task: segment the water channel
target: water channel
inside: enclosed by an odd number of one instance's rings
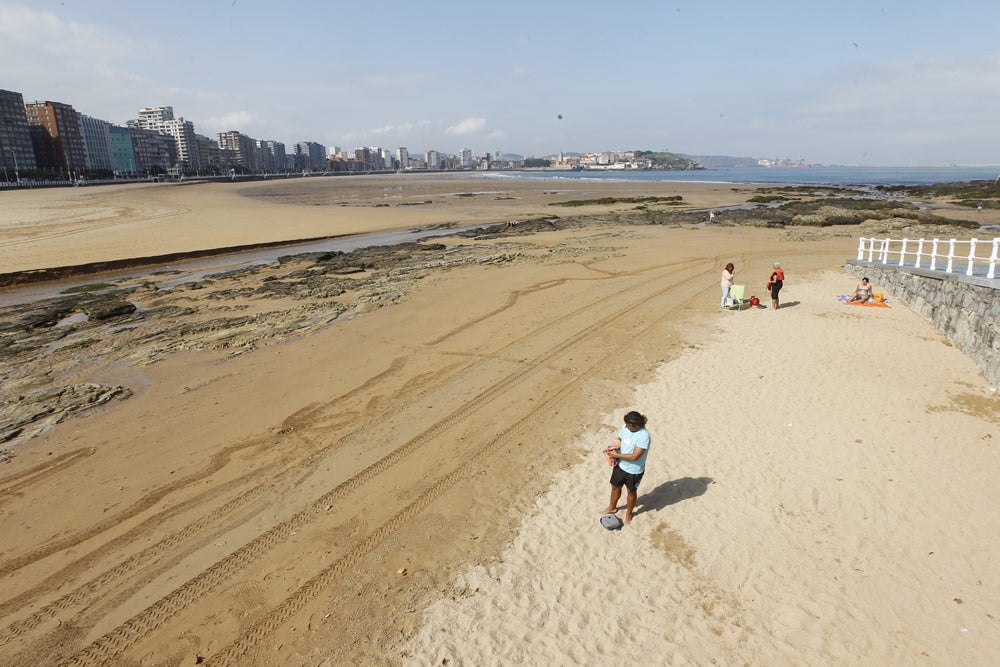
[[[172,273],[171,278],[158,282],[163,288],[203,279],[206,275],[222,273],[275,262],[282,256],[327,252],[347,252],[367,247],[393,245],[440,236],[447,236],[486,226],[476,225],[461,228],[403,230],[354,235],[248,250],[178,261],[167,264],[97,273],[64,280],[57,280],[0,289],[0,307],[7,307],[35,302],[56,297],[73,288],[100,282],[114,283],[120,287],[131,287],[129,280],[135,279],[137,283],[154,273]]]

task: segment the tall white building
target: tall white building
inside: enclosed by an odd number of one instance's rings
[[[399,169],[405,169],[409,168],[410,164],[410,160],[409,155],[407,148],[403,147],[399,147],[396,151],[396,158],[399,163]]]
[[[379,148],[379,155],[381,159],[382,163],[382,170],[392,170],[393,166],[393,157],[391,153],[388,149]]]
[[[158,106],[140,109],[137,123],[140,128],[154,131],[174,137],[176,143],[179,163],[187,169],[198,170],[202,168],[201,159],[193,123],[182,118],[175,118],[172,106]]]

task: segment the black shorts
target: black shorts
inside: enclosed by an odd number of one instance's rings
[[[644,473],[634,474],[628,473],[622,470],[620,466],[617,465],[613,468],[610,480],[611,485],[619,488],[623,485],[627,487],[630,491],[636,491],[643,477]]]
[[[772,283],[771,292],[771,297],[773,300],[777,300],[779,296],[779,293],[783,285],[783,281],[777,281]]]

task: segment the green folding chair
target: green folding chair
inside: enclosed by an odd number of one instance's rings
[[[748,304],[750,302],[745,297],[745,285],[734,285],[730,287],[729,294],[727,298],[727,309],[737,308],[737,310],[742,310],[743,306]]]

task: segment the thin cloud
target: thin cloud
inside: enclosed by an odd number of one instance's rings
[[[292,81],[277,81],[271,84],[278,91],[285,95],[343,95],[352,92],[355,87],[348,82],[336,80],[319,81],[305,80],[296,80]]]
[[[255,116],[249,111],[242,110],[240,111],[231,112],[219,117],[206,119],[205,124],[218,133],[231,130],[238,130],[242,132],[247,128],[252,127],[255,123]]]
[[[408,73],[373,73],[361,76],[360,81],[370,86],[380,88],[386,88],[410,86],[424,84],[432,78],[428,74],[420,72],[412,72]]]
[[[445,134],[460,136],[474,134],[482,131],[486,127],[487,119],[482,117],[472,117],[462,120],[457,124],[445,130]]]
[[[807,113],[823,118],[845,117],[857,121],[879,121],[889,124],[901,121],[925,123],[937,126],[942,131],[941,118],[950,118],[953,130],[968,122],[995,124],[995,111],[1000,105],[1000,56],[969,61],[930,61],[899,63],[861,73],[847,81],[827,88],[826,92],[803,109]]]
[[[38,99],[59,101],[73,105],[79,111],[116,122],[122,122],[135,116],[135,111],[147,103],[142,98],[143,91],[153,88],[154,84],[137,72],[123,69],[123,63],[136,63],[151,56],[159,57],[160,48],[154,41],[139,47],[128,35],[109,30],[99,25],[68,20],[52,12],[36,10],[25,5],[0,5],[0,52],[12,63],[16,53],[17,66],[8,66],[3,72],[3,88],[22,92],[27,102]]]
[[[413,132],[426,127],[429,125],[429,121],[419,121],[415,123],[408,122],[400,124],[392,124],[373,129],[369,133],[378,136],[383,136],[404,137]]]
[[[729,155],[737,149],[747,153],[748,137],[754,139],[750,153],[770,156],[789,153],[806,156],[824,154],[824,161],[838,163],[867,162],[869,155],[877,155],[882,163],[928,163],[940,161],[939,155],[962,155],[967,162],[988,162],[996,152],[989,148],[995,133],[995,109],[1000,108],[1000,56],[988,56],[965,59],[915,59],[859,68],[846,68],[813,80],[812,95],[800,89],[801,100],[786,99],[783,108],[794,111],[794,119],[785,121],[754,109],[749,117],[733,124],[734,132],[722,133],[719,138]],[[836,148],[830,146],[830,138],[835,138]]]
[[[32,66],[32,57],[57,58],[63,66],[77,62],[86,62],[90,67],[97,63],[107,63],[133,55],[138,51],[137,45],[125,35],[118,34],[96,25],[65,20],[51,12],[39,11],[27,6],[11,5],[0,5],[0,40],[9,51],[25,54],[19,61],[21,66]]]

